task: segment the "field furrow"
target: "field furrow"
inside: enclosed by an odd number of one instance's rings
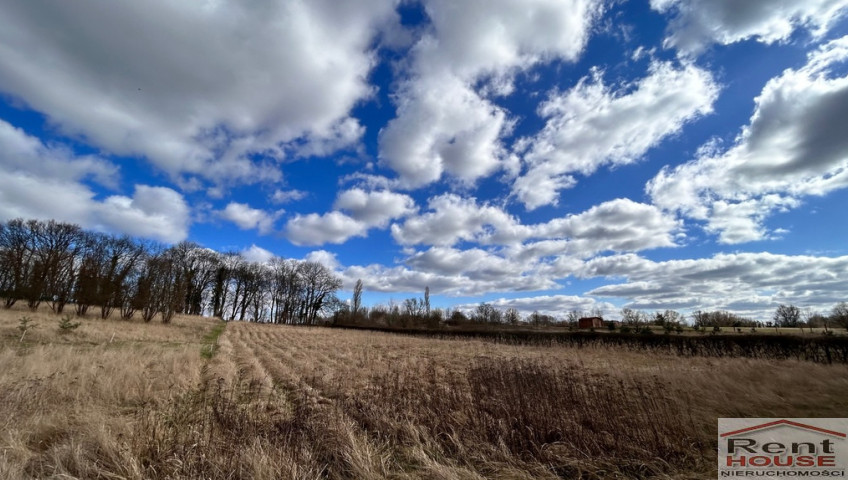
[[[690,357],[593,345],[588,348],[504,344],[481,339],[433,338],[377,332],[230,322],[216,340],[202,340],[220,322],[179,316],[170,326],[88,320],[77,334],[65,335],[36,330],[22,343],[10,319],[0,323],[0,360],[7,368],[0,372],[1,478],[199,478],[222,479],[409,479],[702,478],[715,476],[716,420],[721,417],[840,417],[848,407],[848,367],[790,360]]]

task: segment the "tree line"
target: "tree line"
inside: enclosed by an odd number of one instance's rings
[[[78,225],[54,221],[14,219],[0,224],[0,297],[6,309],[22,301],[33,311],[46,302],[55,313],[61,313],[71,305],[77,315],[86,315],[92,307],[99,307],[99,315],[105,319],[116,313],[126,321],[138,314],[147,323],[158,315],[163,323],[169,323],[175,314],[209,314],[228,320],[267,322],[283,324],[315,324],[340,305],[336,292],[341,286],[341,279],[320,263],[275,257],[268,263],[250,262],[234,252],[220,253],[189,241],[167,246],[134,238],[85,230]]]
[[[390,301],[388,305],[380,304],[368,308],[362,305],[361,298],[363,287],[362,280],[357,280],[351,301],[335,312],[333,319],[336,325],[349,326],[425,329],[437,329],[443,327],[476,326],[480,327],[519,326],[577,328],[579,319],[585,317],[605,317],[598,307],[589,311],[569,310],[561,318],[536,311],[523,316],[516,308],[501,309],[484,302],[471,309],[462,310],[457,308],[450,309],[430,308],[429,288],[425,288],[424,298],[411,297],[400,302]],[[685,327],[691,326],[695,331],[716,333],[724,331],[755,331],[759,328],[801,328],[823,328],[826,334],[832,333],[831,328],[848,328],[848,302],[839,302],[827,314],[807,308],[803,309],[788,303],[777,306],[771,321],[756,321],[725,310],[692,312],[688,321],[685,315],[674,310],[658,311],[651,313],[629,308],[622,308],[618,320],[603,322],[609,330],[619,330],[623,333],[654,333],[653,327],[661,327],[665,333],[682,333]]]

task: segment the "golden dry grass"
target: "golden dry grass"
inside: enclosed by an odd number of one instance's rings
[[[178,316],[171,325],[100,319],[94,316],[77,320],[82,324],[71,333],[61,333],[58,324],[60,317],[43,308],[37,312],[14,308],[0,311],[0,463],[0,478],[144,478],[143,470],[128,448],[138,411],[145,405],[165,404],[173,394],[197,387],[203,363],[200,353],[203,335],[215,326],[215,320]],[[20,342],[19,320],[28,316],[35,325]]]
[[[203,339],[216,324],[213,320],[178,316],[172,326],[87,318],[75,333],[59,335],[55,316],[23,310],[0,312],[0,426],[0,478],[312,478],[399,479],[628,478],[714,478],[716,420],[720,417],[837,417],[848,408],[848,367],[789,361],[695,358],[614,349],[514,346],[479,340],[432,339],[376,332],[230,323],[220,338],[216,355],[209,361],[201,357]],[[20,344],[17,318],[29,314],[38,325]]]
[[[625,478],[634,475],[693,478],[710,476],[715,463],[714,450],[716,419],[731,416],[840,416],[848,405],[848,368],[791,361],[691,358],[599,348],[583,349],[513,346],[474,340],[438,340],[380,333],[231,323],[223,339],[222,354],[215,361],[216,374],[225,379],[235,375],[276,399],[275,413],[300,414],[315,444],[303,445],[311,464],[301,464],[310,474],[338,478],[553,478],[577,473],[591,479],[595,475]],[[463,402],[473,403],[471,381],[502,382],[504,377],[490,378],[489,370],[508,377],[499,387],[507,391],[519,383],[509,401],[528,400],[527,410],[536,408],[533,397],[564,393],[526,379],[533,376],[569,388],[569,377],[584,385],[600,378],[591,394],[617,399],[620,405],[591,405],[592,399],[576,395],[571,405],[553,403],[545,413],[555,417],[581,408],[611,417],[640,414],[627,409],[654,408],[649,414],[677,429],[676,416],[692,417],[678,426],[691,430],[678,440],[698,443],[687,453],[685,446],[672,453],[682,456],[678,463],[665,465],[660,452],[641,452],[639,460],[646,468],[617,471],[602,458],[583,458],[567,447],[570,441],[553,439],[545,451],[528,454],[493,447],[499,440],[474,442],[467,435],[489,432],[461,415],[480,409],[465,409]],[[643,398],[630,401],[620,395],[638,395],[647,388]],[[522,398],[520,388],[538,390]],[[334,446],[332,455],[325,451],[327,442]],[[509,415],[521,417],[522,413],[513,409]],[[548,468],[559,461],[560,471]],[[434,397],[456,397],[454,402]],[[619,381],[626,387],[616,390]],[[455,436],[447,440],[438,436]]]

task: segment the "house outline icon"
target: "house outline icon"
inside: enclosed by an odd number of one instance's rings
[[[720,438],[724,438],[744,433],[746,433],[783,426],[787,426],[811,431],[822,434],[838,437],[843,439],[847,437],[846,433],[839,432],[792,421],[785,419],[774,421],[737,430],[720,434]]]

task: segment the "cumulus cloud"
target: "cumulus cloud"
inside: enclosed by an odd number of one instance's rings
[[[252,262],[261,263],[267,263],[276,256],[271,252],[254,244],[248,248],[240,252],[241,257],[248,261]]]
[[[180,194],[170,188],[136,185],[133,197],[114,195],[98,202],[93,192],[83,184],[51,178],[38,178],[17,173],[5,174],[0,173],[0,218],[9,219],[18,217],[27,218],[52,219],[79,224],[83,227],[155,239],[170,243],[179,242],[187,237],[191,211]]]
[[[169,242],[179,242],[187,237],[190,220],[190,209],[181,195],[170,188],[136,185],[132,196],[112,195],[100,201],[85,181],[90,180],[112,187],[118,183],[118,168],[107,161],[94,156],[75,157],[70,149],[61,145],[48,145],[5,122],[0,120],[0,182],[0,219],[25,218],[54,219],[78,224],[86,228],[122,233]]]
[[[408,187],[418,187],[438,180],[446,173],[467,183],[488,175],[501,167],[507,155],[499,139],[512,128],[506,112],[486,97],[486,93],[505,94],[511,92],[513,74],[537,63],[554,59],[575,60],[583,50],[588,37],[589,27],[600,11],[600,3],[593,0],[570,0],[566,2],[551,0],[476,0],[461,2],[445,0],[429,0],[423,4],[432,23],[429,30],[412,48],[408,71],[409,78],[401,83],[396,94],[397,115],[380,134],[380,157],[382,162],[397,173],[401,184]]]
[[[263,210],[250,207],[249,205],[237,202],[230,202],[224,209],[218,212],[219,216],[224,219],[235,223],[240,229],[245,230],[255,229],[261,234],[267,234],[273,231],[273,225],[277,218],[280,216],[281,212],[269,213]]]
[[[568,259],[568,268],[556,269],[551,262],[523,262],[478,249],[461,250],[445,247],[435,247],[412,255],[406,261],[407,266],[390,267],[379,265],[339,267],[337,271],[351,284],[361,278],[371,290],[383,292],[420,292],[428,285],[434,295],[465,296],[496,292],[537,291],[559,288],[556,281],[572,276],[579,279],[607,283],[580,296],[546,295],[514,299],[501,299],[490,303],[501,308],[515,307],[525,314],[535,310],[557,316],[574,309],[586,312],[598,308],[605,314],[615,316],[617,310],[610,301],[625,301],[627,307],[648,310],[676,309],[688,314],[695,310],[728,310],[760,320],[769,320],[777,304],[790,304],[826,311],[843,299],[848,281],[842,273],[848,266],[848,256],[830,257],[760,253],[718,254],[710,258],[653,261],[632,253],[595,257],[585,261],[564,255],[558,259]]]
[[[583,261],[602,252],[629,252],[661,247],[674,247],[681,225],[678,220],[654,206],[621,199],[603,203],[584,212],[535,225],[523,225],[499,208],[488,205],[478,205],[474,199],[465,199],[449,193],[430,200],[430,211],[409,218],[402,224],[393,224],[392,231],[398,242],[405,245],[426,244],[432,247],[411,253],[403,262],[419,275],[451,278],[460,277],[469,283],[465,291],[472,289],[483,291],[483,285],[524,285],[528,282],[541,289],[557,288],[556,281],[567,277],[583,267]],[[478,243],[489,248],[459,248],[454,245],[460,242]],[[408,274],[404,268],[401,273]]]
[[[132,198],[118,195],[107,197],[95,210],[96,219],[110,230],[124,233],[134,236],[160,239],[172,243],[187,238],[190,211],[182,196],[177,192],[169,188],[156,186],[136,185]]]
[[[385,190],[368,192],[354,187],[339,194],[334,204],[335,210],[322,214],[297,215],[288,221],[285,229],[286,237],[296,245],[319,245],[327,243],[342,243],[355,236],[365,237],[371,227],[385,228],[390,220],[404,216],[414,211],[415,203],[411,197]]]
[[[392,225],[392,234],[396,241],[404,245],[426,244],[448,246],[462,240],[483,243],[506,243],[525,238],[530,232],[529,228],[521,225],[518,219],[498,207],[485,204],[481,205],[473,198],[464,198],[455,194],[448,193],[433,197],[428,202],[429,211],[419,215],[410,217],[403,223]]]
[[[545,223],[525,225],[499,207],[487,204],[480,204],[473,198],[464,198],[454,194],[444,194],[429,199],[427,212],[408,217],[403,223],[392,224],[392,235],[401,245],[420,245],[452,246],[462,241],[488,245],[507,246],[506,252],[516,257],[528,258],[528,253],[547,254],[566,254],[586,258],[602,251],[635,251],[676,245],[676,236],[681,234],[681,222],[655,206],[643,204],[627,199],[617,199],[599,204],[583,212],[553,219]],[[539,242],[522,243],[532,239],[539,239]]]
[[[781,255],[764,253],[749,253],[719,254],[711,258],[676,260],[654,262],[633,254],[596,258],[587,262],[575,273],[583,278],[604,277],[625,279],[624,283],[603,286],[590,291],[587,295],[604,298],[615,297],[629,300],[632,307],[647,309],[726,309],[765,320],[769,318],[778,304],[787,303],[824,310],[844,299],[844,293],[848,287],[848,281],[843,273],[848,266],[848,255],[836,258],[798,255]]]
[[[755,102],[755,109],[748,125],[744,127],[733,145],[723,152],[710,145],[702,149],[698,158],[673,168],[666,167],[645,187],[655,204],[670,211],[677,211],[691,218],[706,221],[706,230],[718,234],[721,242],[730,244],[763,239],[772,236],[761,223],[772,213],[796,207],[804,196],[825,194],[848,186],[848,140],[842,127],[848,120],[848,78],[832,72],[848,58],[848,36],[825,45],[810,55],[806,65],[798,69],[789,69],[768,82]]]
[[[334,204],[334,208],[350,212],[351,217],[369,227],[376,227],[385,228],[390,220],[408,215],[415,210],[415,201],[407,195],[392,192],[387,190],[373,191],[368,192],[358,188],[353,188],[339,194]]]
[[[378,292],[423,292],[425,287],[429,287],[433,295],[461,296],[478,295],[491,292],[522,291],[531,291],[549,289],[556,285],[551,280],[531,275],[510,275],[487,279],[483,278],[473,278],[473,275],[457,274],[453,275],[412,269],[402,266],[389,267],[377,264],[363,266],[348,266],[340,271],[346,280],[344,284],[352,284],[358,279],[362,279],[369,289]]]
[[[446,172],[462,180],[469,182],[493,172],[499,165],[505,151],[499,141],[502,132],[507,128],[506,112],[481,97],[465,82],[455,77],[447,76],[443,78],[425,78],[406,84],[399,93],[397,103],[398,118],[390,122],[380,135],[380,154],[385,164],[396,172],[402,185],[408,187],[418,187],[438,180]]]
[[[535,312],[560,318],[564,317],[571,311],[581,312],[585,314],[598,311],[603,315],[613,312],[617,309],[609,302],[601,302],[589,297],[566,295],[541,295],[532,297],[510,298],[500,298],[486,303],[503,311],[510,308],[515,308],[523,316],[527,316]],[[472,310],[480,304],[466,304],[456,307],[463,310]]]
[[[522,140],[515,146],[525,165],[525,172],[514,181],[513,193],[530,210],[546,205],[557,204],[560,191],[574,186],[577,181],[575,174],[590,175],[603,165],[625,165],[636,161],[665,138],[680,131],[685,124],[711,112],[719,89],[709,72],[690,64],[677,67],[673,63],[653,61],[646,77],[616,90],[604,84],[600,71],[582,79],[575,87],[565,92],[555,92],[539,107],[538,114],[547,119],[544,129],[533,137]]]
[[[589,28],[600,12],[600,2],[581,0],[558,1],[554,0],[473,0],[462,2],[447,0],[428,0],[425,4],[426,11],[432,22],[432,32],[417,44],[418,68],[422,70],[429,68],[448,70],[462,78],[473,78],[482,74],[499,75],[516,68],[525,68],[537,62],[554,58],[574,60],[581,54],[588,39]]]
[[[70,181],[76,181],[89,179],[108,187],[116,187],[119,170],[116,166],[104,159],[91,155],[77,156],[66,146],[59,144],[47,145],[37,138],[30,135],[0,118],[0,145],[3,153],[0,157],[0,167],[9,172],[31,175],[35,177],[50,177]]]
[[[602,251],[637,251],[655,248],[676,246],[675,236],[682,227],[681,222],[652,205],[643,204],[627,199],[615,199],[592,207],[584,212],[552,220],[535,228],[534,236],[544,238],[568,238],[581,245],[572,245],[571,249],[586,256]]]
[[[302,200],[308,196],[307,192],[295,189],[291,190],[285,190],[277,189],[271,196],[270,200],[275,203],[280,204]]]
[[[338,269],[340,265],[334,253],[323,250],[318,250],[311,252],[305,256],[304,260],[318,263],[332,270]]]
[[[808,29],[816,38],[821,36],[848,10],[848,1],[844,0],[691,0],[651,0],[651,5],[654,10],[673,15],[665,43],[667,47],[674,47],[686,54],[697,54],[712,43],[729,44],[751,39],[768,44],[787,40],[797,29]]]
[[[332,211],[321,215],[314,213],[304,215],[298,214],[287,222],[285,229],[285,237],[297,245],[321,245],[327,243],[340,244],[353,237],[365,237],[367,230],[364,224],[338,211]]]
[[[58,128],[117,155],[141,155],[175,178],[183,174],[225,183],[280,179],[279,169],[272,163],[253,160],[256,156],[278,159],[288,155],[322,154],[357,141],[362,128],[348,116],[353,105],[373,92],[365,79],[374,63],[371,48],[378,33],[399,21],[393,0],[262,2],[248,5],[225,2],[172,2],[161,0],[143,3],[86,0],[56,4],[47,9],[37,1],[5,5],[0,20],[0,89],[47,116]]]
[[[463,250],[446,247],[432,247],[424,251],[415,253],[405,260],[406,264],[420,271],[436,273],[444,275],[455,275],[462,274],[474,280],[492,280],[514,275],[522,275],[529,265],[510,260],[484,250],[475,248]]]

